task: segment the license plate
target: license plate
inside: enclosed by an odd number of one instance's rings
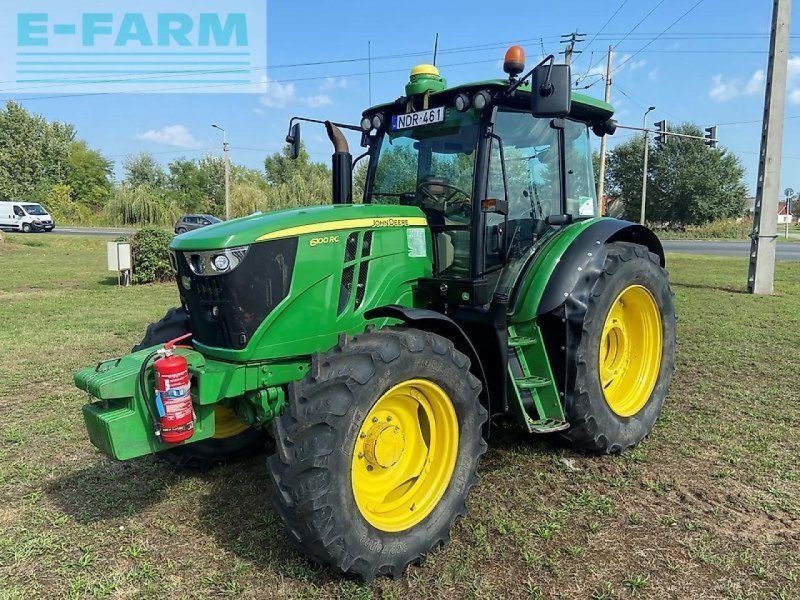
[[[445,107],[438,107],[430,109],[401,115],[392,115],[391,129],[395,131],[420,126],[427,125],[444,121],[445,117]]]

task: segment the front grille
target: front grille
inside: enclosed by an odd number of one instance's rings
[[[210,276],[197,275],[189,268],[185,253],[176,253],[177,281],[182,300],[189,312],[193,337],[201,344],[220,348],[241,349],[245,347],[258,327],[268,315],[289,293],[297,249],[297,237],[278,240],[272,240],[252,245],[240,264],[228,274]]]

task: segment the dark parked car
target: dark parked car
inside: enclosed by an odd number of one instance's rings
[[[222,222],[221,220],[211,215],[205,214],[186,214],[177,220],[174,230],[176,234],[180,234],[209,225]]]

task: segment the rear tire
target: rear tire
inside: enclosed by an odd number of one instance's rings
[[[176,229],[176,235],[179,235],[187,232],[187,229],[183,227],[180,227]]]
[[[661,412],[674,368],[675,336],[675,317],[673,297],[669,285],[667,272],[661,267],[659,257],[640,245],[624,242],[610,243],[603,268],[592,289],[588,303],[580,341],[576,354],[577,365],[574,392],[565,404],[566,416],[572,427],[560,436],[576,449],[596,453],[620,453],[633,446],[649,434]]]
[[[487,448],[481,433],[488,414],[479,402],[480,381],[470,373],[470,361],[444,337],[414,329],[391,327],[346,339],[329,352],[314,357],[311,371],[302,381],[291,384],[287,411],[273,422],[276,453],[267,462],[274,485],[273,505],[284,523],[289,540],[312,559],[339,572],[370,580],[379,575],[399,577],[410,563],[418,563],[431,550],[447,542],[455,519],[465,514],[467,494],[477,481],[478,460]],[[417,421],[406,419],[416,413]]]
[[[239,425],[232,411],[222,406],[217,406],[215,416],[215,424],[218,431],[215,437],[176,447],[157,453],[157,456],[177,469],[187,469],[206,470],[216,465],[255,454],[263,449],[266,437],[263,432],[252,427],[243,428],[243,423]],[[165,343],[191,331],[188,312],[180,306],[168,310],[162,319],[149,325],[143,339],[130,351],[135,352],[159,344]]]

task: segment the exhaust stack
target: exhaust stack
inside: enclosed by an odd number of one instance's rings
[[[352,157],[349,151],[349,146],[345,137],[339,128],[329,121],[325,121],[325,125],[328,136],[334,147],[334,152],[332,155],[332,200],[333,204],[348,204],[352,203]]]

